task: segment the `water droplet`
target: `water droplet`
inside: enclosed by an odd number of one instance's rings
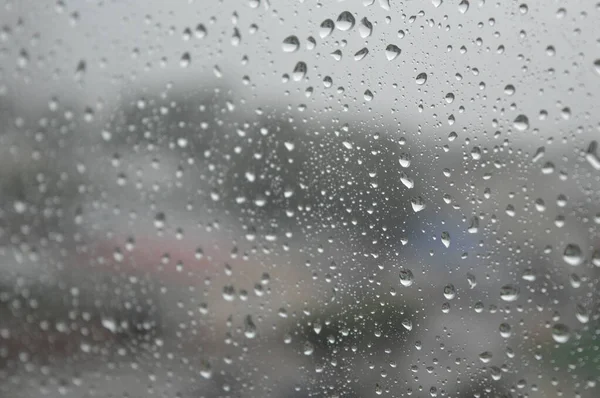
[[[469,1],[465,0],[463,0],[459,3],[458,8],[459,12],[464,14],[465,13],[468,11],[469,7]]]
[[[330,19],[326,19],[321,23],[319,31],[319,36],[323,39],[329,36],[333,31],[335,27],[335,23]]]
[[[117,331],[117,324],[115,320],[113,318],[109,317],[102,317],[101,322],[102,326],[106,329],[110,331],[112,333],[116,333]]]
[[[210,379],[212,376],[212,368],[209,362],[205,360],[203,360],[200,365],[200,375],[205,379]]]
[[[532,162],[536,162],[542,158],[545,154],[545,147],[542,146],[537,149],[533,157],[532,158]]]
[[[445,97],[446,102],[449,104],[453,102],[455,98],[454,94],[452,93],[447,93]]]
[[[566,263],[572,266],[576,266],[580,265],[583,261],[583,257],[582,252],[579,246],[575,244],[568,244],[565,248],[563,254],[563,258]]]
[[[364,93],[364,99],[367,101],[371,101],[374,97],[373,93],[369,90],[367,88]]]
[[[406,188],[411,189],[414,187],[414,182],[405,172],[401,171],[399,176],[401,181]]]
[[[361,49],[354,54],[354,59],[355,61],[359,61],[365,58],[369,52],[369,50],[365,47]]]
[[[360,21],[358,28],[359,35],[363,38],[363,39],[368,37],[372,34],[373,28],[373,26],[371,22],[365,17]]]
[[[432,4],[433,4],[435,8],[437,8],[442,5],[443,1],[444,0],[432,0]]]
[[[449,248],[450,244],[450,236],[448,232],[444,231],[441,235],[441,241],[446,248]]]
[[[493,357],[493,355],[491,352],[487,351],[484,352],[479,355],[479,357],[480,361],[484,363],[489,363]]]
[[[565,325],[560,323],[558,323],[553,326],[552,331],[552,336],[554,340],[558,343],[566,343],[570,338],[570,332],[569,327]]]
[[[406,330],[411,331],[413,327],[412,322],[412,321],[408,319],[404,319],[402,322],[402,325]]]
[[[529,122],[528,117],[522,114],[520,114],[515,118],[513,122],[513,126],[519,131],[524,131],[528,129],[529,127]]]
[[[332,52],[331,55],[336,61],[340,61],[342,58],[342,51],[338,49]]]
[[[499,327],[499,331],[501,336],[504,338],[509,338],[512,334],[511,326],[507,323],[501,323]]]
[[[443,292],[444,297],[448,300],[451,300],[455,298],[456,296],[456,290],[453,284],[448,284],[444,287]]]
[[[394,44],[390,44],[386,47],[385,52],[385,54],[388,61],[391,61],[398,57],[401,53],[401,49],[395,45]]]
[[[519,294],[519,290],[516,286],[509,284],[502,286],[500,290],[500,295],[501,299],[507,302],[517,301]]]
[[[353,28],[355,24],[355,19],[351,12],[345,11],[339,15],[337,19],[336,26],[339,30],[343,31],[347,31]]]
[[[590,165],[596,170],[600,170],[600,157],[598,156],[597,149],[597,145],[598,147],[597,141],[593,140],[595,141],[591,141],[586,152],[585,158]]]
[[[424,199],[420,196],[415,197],[411,198],[411,205],[414,212],[418,212],[423,210],[426,207]]]
[[[187,52],[183,54],[180,60],[180,65],[183,69],[184,68],[188,67],[191,61],[191,55]]]
[[[505,86],[504,91],[505,94],[511,96],[515,93],[515,87],[511,84],[509,84]]]
[[[251,339],[255,338],[257,333],[257,329],[252,319],[251,315],[247,315],[245,319],[244,326],[244,334],[246,338]]]
[[[416,84],[421,85],[425,84],[427,80],[427,74],[423,72],[421,73],[419,73],[416,77]]]
[[[166,217],[164,213],[160,212],[161,213],[157,213],[154,220],[154,226],[158,229],[163,229],[165,225]]]
[[[471,289],[475,288],[477,286],[477,282],[475,277],[476,276],[470,273],[467,273],[466,275],[468,284]]]
[[[309,342],[305,342],[303,347],[303,351],[304,355],[309,356],[314,352],[314,348],[312,344]]]
[[[411,158],[410,154],[406,153],[402,153],[401,155],[400,153],[399,162],[402,168],[407,168],[410,166],[411,162]]]
[[[289,53],[294,52],[298,50],[300,45],[299,39],[296,36],[292,35],[284,39],[282,45],[283,51]]]
[[[223,288],[223,293],[222,291],[223,298],[227,301],[233,301],[235,298],[235,289],[233,285],[225,285]]]
[[[586,308],[582,305],[581,304],[577,304],[575,310],[576,317],[580,323],[584,323],[584,324],[589,322],[589,313]]]
[[[471,221],[469,227],[467,231],[472,234],[477,233],[479,229],[479,217],[475,216],[474,215],[471,219]]]
[[[404,268],[400,270],[399,275],[400,279],[400,283],[404,286],[407,287],[412,285],[414,281],[414,277],[412,271]]]
[[[600,75],[600,58],[598,59],[596,59],[593,63],[595,72],[599,75]]]
[[[301,61],[296,64],[292,73],[292,77],[294,81],[301,81],[305,76],[307,72],[307,64]]]

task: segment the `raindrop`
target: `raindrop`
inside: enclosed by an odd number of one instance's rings
[[[577,304],[575,309],[575,313],[576,317],[580,323],[584,323],[584,324],[589,322],[589,314],[585,307],[581,304]]]
[[[416,84],[421,85],[425,84],[427,80],[427,74],[423,72],[421,73],[419,73],[416,77]]]
[[[420,196],[415,197],[411,198],[411,205],[414,212],[418,212],[423,210],[426,207],[424,199]]]
[[[400,270],[399,275],[400,279],[400,283],[404,286],[407,287],[412,285],[414,281],[414,277],[412,271],[404,268]]]
[[[353,28],[355,23],[355,19],[353,15],[349,12],[348,11],[344,11],[339,15],[337,19],[336,26],[339,30],[343,31],[347,31]]]
[[[451,300],[455,298],[456,294],[456,290],[453,284],[448,284],[444,287],[443,292],[444,297],[448,300]]]
[[[368,37],[372,34],[373,28],[373,26],[371,22],[365,17],[360,21],[360,22],[358,29],[359,34],[363,39]]]
[[[191,57],[189,53],[187,52],[183,54],[180,60],[180,66],[183,68],[187,68],[189,65],[191,61]]]
[[[507,302],[511,302],[517,300],[519,295],[519,290],[516,286],[508,284],[503,286],[502,286],[500,290],[500,295],[501,299]]]
[[[519,131],[524,131],[528,129],[529,127],[529,122],[527,116],[520,114],[515,118],[513,122],[513,126]]]
[[[558,343],[566,343],[570,338],[570,332],[569,327],[565,325],[560,323],[558,323],[553,326],[552,331],[552,336],[554,340]]]
[[[321,23],[319,31],[319,36],[323,39],[329,36],[333,31],[335,26],[334,22],[331,19],[327,19]]]
[[[388,61],[391,61],[398,57],[401,53],[401,49],[395,45],[394,44],[390,44],[386,47],[385,52],[385,54]]]
[[[489,363],[493,357],[493,355],[491,352],[487,351],[484,352],[479,355],[479,357],[480,361],[484,363]]]
[[[402,322],[403,327],[407,330],[410,331],[411,331],[413,327],[412,322],[408,319],[404,319]]]
[[[256,327],[252,319],[251,315],[247,315],[245,319],[244,326],[244,334],[248,339],[252,339],[256,337],[257,331]]]
[[[448,232],[444,231],[441,235],[441,241],[446,248],[448,248],[450,245],[450,236]]]
[[[477,286],[477,282],[475,277],[473,274],[469,273],[466,274],[468,284],[469,284],[470,289],[472,289],[476,287]]]
[[[597,147],[598,146],[597,141],[593,140],[595,141],[591,141],[586,152],[585,158],[590,165],[596,170],[600,170],[600,157],[598,156]]]
[[[371,101],[374,97],[373,93],[369,90],[367,88],[364,93],[364,99],[367,101]]]
[[[504,338],[508,338],[510,337],[512,333],[511,326],[507,323],[501,323],[499,327],[499,331],[501,336]]]
[[[583,261],[582,251],[578,245],[574,244],[568,244],[565,248],[563,254],[563,258],[566,263],[572,266],[576,266],[580,265]]]
[[[288,52],[289,53],[294,52],[298,50],[300,45],[299,39],[296,36],[292,35],[284,39],[283,42],[282,47],[284,52]]]
[[[305,342],[304,344],[303,351],[304,355],[309,356],[314,352],[314,348],[312,344],[309,342]]]
[[[464,14],[465,13],[468,11],[469,7],[469,3],[467,0],[463,0],[459,3],[458,8],[459,12]]]
[[[307,72],[307,64],[301,61],[296,64],[292,73],[292,77],[294,81],[301,81],[305,76]]]
[[[354,54],[354,59],[355,61],[359,61],[365,58],[369,52],[369,50],[365,47],[361,49]]]

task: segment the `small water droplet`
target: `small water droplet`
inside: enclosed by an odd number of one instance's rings
[[[598,155],[597,148],[598,146],[597,141],[593,140],[595,141],[591,141],[587,149],[585,156],[585,158],[590,165],[596,170],[600,170],[600,158]]]
[[[425,84],[427,80],[427,74],[423,72],[421,73],[419,73],[416,77],[416,84],[421,85]]]
[[[499,327],[499,331],[501,336],[504,338],[509,338],[512,334],[511,326],[507,323],[501,323]]]
[[[446,248],[449,248],[450,244],[450,235],[448,232],[444,231],[441,235],[441,241]]]

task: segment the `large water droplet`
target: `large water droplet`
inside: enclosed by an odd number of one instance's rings
[[[600,170],[600,157],[598,156],[597,149],[597,145],[598,147],[597,141],[593,140],[595,141],[591,141],[587,149],[586,153],[585,158],[590,165],[596,170]]]
[[[333,31],[335,27],[335,23],[330,19],[326,19],[321,23],[319,31],[319,36],[323,39],[329,36]]]
[[[365,47],[355,53],[354,56],[355,61],[359,61],[365,58],[369,52],[369,50]]]
[[[522,114],[520,114],[515,118],[513,122],[513,126],[519,131],[524,131],[528,129],[529,127],[529,122],[528,117]]]
[[[359,34],[363,39],[368,37],[372,34],[373,28],[373,26],[371,22],[365,17],[360,21],[360,22],[358,29]]]
[[[456,296],[456,290],[453,284],[448,284],[444,287],[443,292],[444,297],[448,300],[451,300],[455,298]]]
[[[307,72],[307,66],[305,62],[299,61],[294,68],[292,75],[293,80],[296,81],[301,81],[305,76]]]
[[[412,271],[408,269],[401,269],[399,273],[400,281],[400,282],[403,286],[407,287],[412,285],[414,281],[414,277]]]
[[[570,329],[566,325],[559,323],[558,323],[553,326],[552,331],[552,336],[554,340],[558,343],[566,343],[570,338]]]
[[[582,252],[579,246],[575,244],[568,244],[565,248],[563,254],[563,258],[566,263],[573,266],[577,266],[581,264],[583,260]]]
[[[468,11],[469,7],[469,1],[465,0],[463,0],[459,3],[458,8],[459,12],[464,14],[465,13]]]
[[[245,319],[244,326],[244,334],[246,338],[251,339],[255,338],[257,333],[257,329],[252,319],[251,315],[247,315]]]
[[[420,196],[415,197],[411,198],[411,205],[414,212],[418,212],[423,210],[426,207],[424,199]]]
[[[355,23],[355,19],[351,12],[347,12],[349,11],[344,11],[339,15],[337,19],[336,26],[339,30],[343,31],[347,31],[353,28]]]
[[[421,85],[425,84],[427,80],[427,74],[423,72],[421,73],[419,73],[416,77],[416,84]]]
[[[511,302],[517,300],[519,295],[519,290],[516,286],[509,284],[506,285],[502,286],[500,290],[500,295],[501,299],[507,302]]]
[[[284,52],[294,52],[298,50],[300,45],[299,38],[298,40],[297,36],[291,35],[284,39],[283,42],[282,47]]]
[[[394,44],[390,44],[386,47],[385,51],[386,57],[388,61],[391,61],[398,57],[401,53],[401,49],[395,45]]]

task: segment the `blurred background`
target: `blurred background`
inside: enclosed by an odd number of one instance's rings
[[[597,397],[600,374],[600,169],[598,101],[600,94],[600,2],[395,1],[380,0],[104,1],[93,0],[47,2],[2,0],[0,21],[0,397],[402,397]]]

